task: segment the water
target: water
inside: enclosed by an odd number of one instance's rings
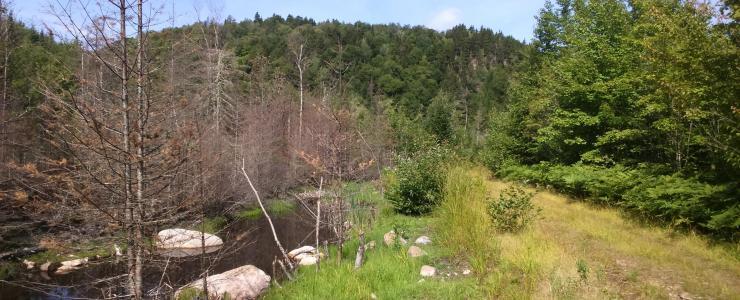
[[[262,218],[257,220],[245,220],[235,222],[218,234],[224,241],[223,247],[209,254],[178,258],[159,256],[154,256],[151,261],[147,261],[144,271],[144,283],[146,291],[166,293],[200,278],[202,266],[210,266],[208,274],[216,274],[248,264],[252,264],[273,276],[282,274],[273,274],[273,259],[280,255],[266,219]],[[65,275],[42,275],[38,270],[30,271],[19,276],[12,283],[0,283],[0,300],[11,299],[74,299],[79,298],[94,299],[114,297],[124,293],[122,287],[125,281],[126,264],[124,260],[91,261],[86,267]],[[295,212],[279,217],[273,217],[276,231],[286,251],[305,245],[311,245],[315,243],[314,229],[315,221],[306,210],[299,208]],[[328,231],[322,230],[322,237],[328,237]],[[160,290],[152,290],[159,286]]]

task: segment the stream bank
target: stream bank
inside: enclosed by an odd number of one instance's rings
[[[250,264],[263,270],[271,276],[281,277],[281,274],[273,274],[272,261],[279,253],[265,218],[248,213],[244,213],[252,217],[239,217],[225,225],[223,229],[213,228],[224,241],[223,247],[217,251],[202,256],[180,257],[154,256],[152,261],[147,263],[144,273],[145,291],[166,293],[198,279],[202,265],[210,266],[208,274],[216,274]],[[2,299],[49,299],[82,298],[101,298],[123,293],[121,289],[125,272],[125,259],[110,256],[90,261],[85,267],[68,274],[60,275],[46,274],[36,269],[28,271],[20,263],[16,264],[16,273],[14,281],[0,282],[0,293]],[[301,207],[291,206],[282,203],[273,207],[281,212],[272,217],[276,231],[284,246],[293,249],[311,242],[314,238],[313,230],[315,225],[315,220],[308,211]],[[157,286],[164,286],[166,290],[152,290]],[[322,230],[322,237],[330,234]]]

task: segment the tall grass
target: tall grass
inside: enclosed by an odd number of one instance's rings
[[[443,200],[437,211],[437,221],[435,230],[442,243],[447,246],[454,256],[466,259],[476,274],[485,274],[495,261],[498,255],[498,249],[490,219],[486,213],[487,193],[485,182],[487,174],[484,169],[468,169],[461,167],[453,167],[448,172],[444,188]]]

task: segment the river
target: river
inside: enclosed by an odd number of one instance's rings
[[[240,220],[233,222],[218,235],[224,240],[224,245],[220,250],[204,255],[182,258],[171,258],[155,255],[146,264],[144,275],[145,290],[152,296],[157,292],[167,293],[199,278],[203,266],[210,266],[208,274],[215,274],[248,264],[252,264],[273,276],[273,260],[279,253],[266,219],[262,218],[255,220]],[[125,281],[125,260],[112,258],[106,260],[94,261],[81,269],[65,275],[45,275],[36,270],[23,273],[10,283],[0,283],[0,300],[23,299],[96,299],[114,297],[125,292],[121,287]],[[303,245],[311,245],[316,242],[313,232],[315,221],[305,209],[299,207],[293,212],[273,219],[277,233],[287,251]],[[328,236],[328,232],[322,231],[322,236]]]

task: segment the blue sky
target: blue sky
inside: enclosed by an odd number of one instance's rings
[[[253,17],[256,11],[266,18],[274,14],[285,16],[289,14],[311,17],[317,21],[332,19],[348,22],[362,21],[370,23],[395,23],[415,25],[422,25],[439,30],[444,30],[461,23],[477,27],[484,26],[513,36],[519,39],[531,39],[535,21],[534,17],[546,0],[427,0],[271,0],[215,0],[209,1],[187,0],[175,0],[176,24],[186,24],[198,19],[198,14],[203,18],[214,14],[224,18],[229,15],[238,20]],[[56,5],[58,1],[65,5],[69,0],[14,0],[12,5],[21,21],[39,26],[44,23],[54,27],[55,19],[47,14],[49,3]],[[166,15],[165,19],[169,17],[173,0],[150,0],[158,6],[165,5]],[[95,3],[96,0],[82,0],[83,3]]]

